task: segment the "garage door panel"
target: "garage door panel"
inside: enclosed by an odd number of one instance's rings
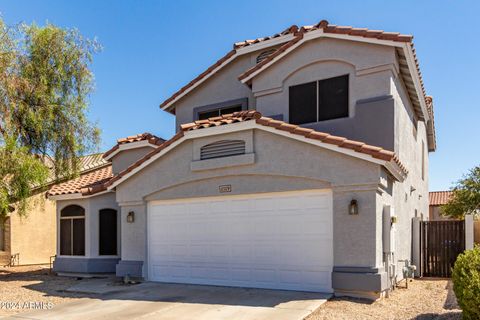
[[[149,279],[156,281],[222,285],[331,292],[331,274],[333,262],[331,192],[310,192],[290,194],[279,193],[266,196],[257,196],[210,198],[195,199],[185,202],[160,202],[149,205],[148,215]]]

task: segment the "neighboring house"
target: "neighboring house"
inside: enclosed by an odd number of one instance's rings
[[[9,214],[4,223],[0,223],[0,265],[7,265],[10,261],[13,254],[15,257],[15,264],[27,265],[30,264],[46,264],[50,262],[50,257],[56,255],[56,211],[55,202],[46,198],[46,191],[54,183],[50,183],[43,187],[34,191],[34,195],[29,198],[28,205],[28,209],[25,215],[21,216],[15,211]],[[94,154],[80,158],[80,175],[86,174],[92,171],[110,165],[102,158],[102,154]]]
[[[429,220],[435,221],[442,220],[449,220],[450,218],[442,215],[442,206],[446,204],[449,200],[452,195],[452,191],[437,191],[435,192],[429,192]]]
[[[273,36],[236,43],[234,49],[160,105],[176,117],[177,133],[167,142],[148,134],[123,139],[104,156],[112,165],[112,173],[98,170],[86,178],[58,185],[49,191],[49,198],[57,201],[59,243],[54,268],[59,273],[115,272],[119,276],[140,277],[154,281],[332,292],[336,294],[379,298],[390,288],[392,282],[403,278],[400,260],[412,258],[412,218],[428,213],[428,153],[436,149],[432,98],[425,95],[411,36],[370,30],[336,26],[322,20],[317,26],[293,27]]]

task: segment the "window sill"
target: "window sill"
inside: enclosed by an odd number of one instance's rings
[[[254,152],[249,154],[246,154],[234,156],[218,158],[203,160],[191,161],[191,171],[199,171],[216,169],[223,168],[238,166],[254,164],[255,162],[255,156]]]

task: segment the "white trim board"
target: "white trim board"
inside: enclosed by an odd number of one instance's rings
[[[83,194],[79,192],[77,193],[66,194],[56,195],[49,195],[47,199],[59,201],[60,200],[68,200],[85,199],[89,198],[94,197],[108,193],[114,193],[114,191],[110,190],[106,190],[101,192],[90,195],[81,195]]]

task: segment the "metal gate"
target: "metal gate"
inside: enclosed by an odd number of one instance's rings
[[[421,275],[428,277],[450,277],[452,268],[458,255],[465,250],[465,221],[421,221],[421,252],[422,256]]]

